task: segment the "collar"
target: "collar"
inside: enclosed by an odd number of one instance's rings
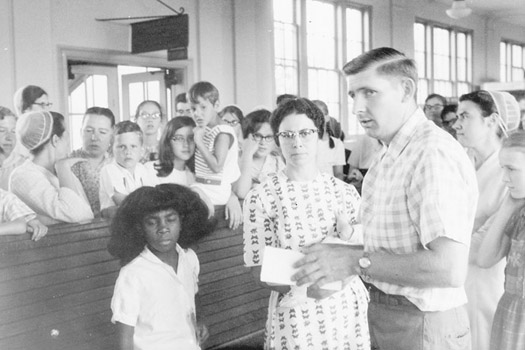
[[[149,249],[146,244],[143,251],[140,254],[140,256],[149,261],[153,263],[161,265],[170,267],[171,269],[171,266],[170,266],[161,260],[153,253]],[[179,262],[180,265],[180,263],[184,254],[184,252],[182,248],[177,243],[176,246],[176,250],[178,254],[178,258]]]
[[[387,155],[392,158],[397,158],[413,137],[417,129],[424,123],[428,121],[423,111],[418,107],[416,110],[407,120],[401,127],[396,134],[388,146],[386,152]]]

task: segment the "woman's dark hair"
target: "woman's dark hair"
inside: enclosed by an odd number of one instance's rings
[[[83,123],[87,115],[101,115],[106,117],[110,120],[111,126],[111,127],[115,127],[116,120],[114,115],[112,111],[108,108],[94,106],[87,109],[84,114]]]
[[[23,113],[32,106],[37,99],[44,95],[47,95],[47,92],[41,88],[42,87],[32,85],[28,85],[22,90],[21,95],[21,113]]]
[[[61,138],[66,129],[65,126],[65,119],[63,115],[57,112],[56,112],[51,111],[47,113],[50,113],[53,119],[53,125],[52,129],[51,134],[48,140],[34,149],[30,150],[30,153],[34,155],[41,153],[44,148],[50,141],[54,135],[56,135],[60,138]]]
[[[184,116],[180,116],[169,121],[166,125],[159,142],[159,160],[153,165],[159,177],[166,177],[173,171],[174,163],[173,165],[174,154],[171,145],[171,139],[178,129],[185,127],[189,127],[194,128],[196,125],[192,118]],[[191,171],[194,172],[194,155],[187,162],[186,164]]]
[[[459,107],[455,104],[448,104],[450,105],[445,105],[440,115],[442,120],[445,121],[444,119],[447,114],[450,113],[456,113],[457,111],[457,107]]]
[[[460,96],[459,101],[461,102],[466,101],[470,101],[476,104],[479,108],[483,117],[488,117],[494,113],[499,114],[496,104],[490,93],[484,90],[480,90],[472,92]],[[497,133],[498,137],[503,137],[503,132],[499,126]]]
[[[174,184],[162,184],[154,187],[146,186],[137,189],[127,196],[118,209],[110,227],[111,237],[108,246],[108,250],[111,255],[120,259],[122,267],[127,264],[141,253],[147,243],[143,227],[143,221],[146,216],[161,211],[171,209],[175,210],[180,218],[181,226],[178,244],[185,249],[213,231],[216,221],[212,218],[208,218],[208,209],[205,203],[200,199],[199,195],[186,186]]]
[[[144,105],[149,104],[153,104],[158,108],[161,115],[161,121],[163,121],[164,122],[166,117],[162,111],[162,108],[159,102],[152,100],[144,100],[146,101],[142,101],[137,107],[135,115],[135,121],[137,121],[138,120],[140,115],[139,115],[141,110]]]
[[[239,121],[240,125],[242,126],[244,118],[243,111],[242,113],[241,109],[236,106],[232,105],[231,105],[224,107],[219,113],[219,117],[222,119],[225,114],[229,113],[235,115]]]
[[[283,102],[274,110],[270,118],[270,124],[275,135],[279,132],[279,127],[284,118],[292,114],[305,114],[308,118],[312,120],[318,131],[319,138],[322,138],[324,133],[324,116],[321,110],[311,101],[305,98],[298,98],[294,99],[290,99]],[[277,137],[276,142],[279,146],[279,140]]]
[[[261,125],[265,123],[269,123],[271,112],[265,109],[262,109],[251,112],[245,116],[243,125],[243,136],[245,139],[251,134],[255,133],[260,129]]]

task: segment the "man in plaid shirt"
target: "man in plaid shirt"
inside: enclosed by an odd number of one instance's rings
[[[299,284],[311,284],[311,288],[322,287],[325,283],[340,280],[355,273],[361,275],[371,293],[368,313],[372,347],[376,349],[471,349],[468,317],[464,306],[467,300],[463,286],[466,274],[470,239],[478,196],[475,172],[464,150],[452,137],[426,118],[416,102],[417,80],[417,68],[414,61],[392,48],[379,48],[367,52],[347,63],[343,69],[348,78],[349,94],[353,99],[353,111],[368,135],[381,141],[386,147],[372,165],[364,180],[362,202],[360,214],[364,237],[364,249],[345,245],[318,244],[306,250],[306,255],[297,265],[301,270],[294,276]]]

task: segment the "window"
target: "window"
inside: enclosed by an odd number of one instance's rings
[[[500,44],[500,79],[502,82],[521,81],[525,80],[525,44],[520,44],[507,41],[502,41]]]
[[[472,33],[456,28],[449,28],[426,22],[415,22],[414,29],[415,59],[418,65],[418,103],[423,104],[426,97],[431,93],[437,93],[447,97],[457,97],[472,90]]]
[[[345,1],[311,0],[274,0],[275,85],[277,95],[285,93],[294,94],[324,101],[328,106],[331,116],[341,121],[346,134],[356,134],[362,132],[355,116],[351,115],[345,85],[345,79],[341,72],[343,65],[350,60],[369,49],[369,8],[351,4]]]

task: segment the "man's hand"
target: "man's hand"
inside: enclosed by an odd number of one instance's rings
[[[358,261],[363,253],[362,247],[336,244],[326,244],[318,243],[304,250],[305,257],[304,257],[293,265],[300,270],[292,276],[292,280],[296,280],[298,285],[311,284],[313,285],[308,287],[318,288],[329,282],[341,281],[350,276],[358,274],[359,268]]]

